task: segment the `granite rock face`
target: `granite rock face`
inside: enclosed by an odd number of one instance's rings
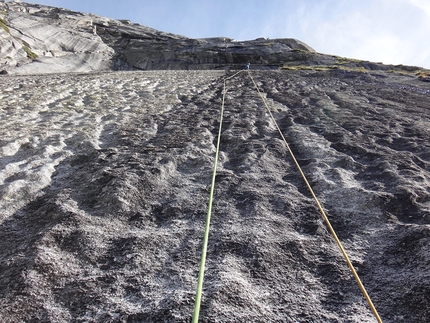
[[[99,36],[93,33],[94,28],[91,16],[55,8],[19,3],[0,3],[1,16],[3,28],[0,28],[0,69],[12,74],[32,74],[66,72],[84,72],[110,69],[112,65],[113,50],[102,41]]]
[[[37,76],[2,76],[0,84],[0,314],[3,322],[189,322],[192,312],[219,118],[223,78],[232,74],[219,71],[151,71]],[[430,314],[430,203],[430,122],[428,110],[430,85],[413,77],[384,72],[284,71],[251,71],[279,124],[322,203],[384,322],[427,322]],[[375,322],[333,239],[330,235],[248,76],[245,72],[229,81],[204,286],[201,322]]]
[[[119,21],[40,6],[2,2],[2,52],[11,57],[7,72],[39,75],[0,75],[0,319],[4,322],[189,322],[192,315],[214,157],[224,79],[239,70],[240,74],[227,81],[226,98],[200,322],[376,322],[293,163],[249,76],[254,77],[276,120],[315,191],[384,322],[410,322],[427,323],[430,316],[430,132],[428,71],[414,67],[385,65],[318,54],[295,40],[257,40],[243,43],[220,39],[194,40]],[[203,70],[114,71],[110,69],[199,69]],[[230,56],[216,49],[228,42]],[[253,57],[250,71],[240,70]],[[42,28],[49,19],[56,29]],[[93,73],[52,73],[56,71],[89,72]],[[159,55],[155,49],[171,47]],[[186,61],[194,50],[195,57]]]
[[[123,20],[117,20],[51,7],[21,3],[0,3],[2,29],[0,27],[0,69],[11,74],[38,74],[43,73],[103,71],[113,69],[161,70],[166,69],[215,69],[236,66],[243,66],[249,62],[269,68],[277,67],[283,62],[294,60],[304,52],[315,52],[312,48],[295,39],[279,39],[269,40],[264,38],[251,41],[237,41],[227,38],[191,39],[186,37],[162,32]]]
[[[254,69],[266,69],[291,68],[307,66],[372,70],[418,72],[423,70],[417,67],[396,66],[341,58],[336,56],[318,53],[307,45],[297,39],[267,39],[263,38],[247,41],[238,41],[225,37],[194,39],[160,31],[124,20],[118,20],[52,7],[25,3],[1,1],[0,6],[0,72],[4,74],[29,74],[106,71],[117,70],[203,70],[244,68],[247,63],[251,63]],[[429,80],[427,73],[425,80]]]

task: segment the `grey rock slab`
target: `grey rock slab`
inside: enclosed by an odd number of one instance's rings
[[[2,76],[0,84],[0,315],[4,321],[91,321],[187,322],[192,315],[199,262],[219,118],[223,78],[231,74],[220,71],[148,71],[24,76]],[[412,321],[424,323],[428,320],[430,212],[428,201],[430,158],[428,103],[430,86],[414,78],[381,72],[374,73],[323,71],[251,71],[277,121],[328,215],[384,322]],[[226,105],[201,311],[201,322],[375,322],[374,318],[306,188],[250,80],[245,73],[227,82]]]
[[[160,70],[167,69],[224,69],[230,67],[244,67],[248,62],[268,68],[276,68],[297,56],[293,51],[301,51],[309,53],[316,53],[311,47],[295,39],[277,39],[271,40],[262,38],[250,41],[236,41],[225,37],[193,39],[156,30],[151,28],[128,22],[46,6],[23,3],[0,3],[3,18],[9,31],[4,30],[0,31],[0,39],[2,50],[0,54],[0,69],[10,74],[38,74],[45,73],[102,71],[120,69]]]

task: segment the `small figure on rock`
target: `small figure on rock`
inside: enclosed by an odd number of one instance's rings
[[[248,63],[245,68],[245,70],[249,70],[250,66],[250,63]]]

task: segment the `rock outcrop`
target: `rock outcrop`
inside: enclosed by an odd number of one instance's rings
[[[122,69],[160,70],[165,69],[215,69],[236,66],[243,66],[248,62],[266,67],[278,67],[280,63],[294,60],[304,52],[315,52],[309,46],[295,39],[259,39],[252,41],[237,41],[227,38],[191,39],[186,37],[162,32],[123,20],[117,20],[46,6],[21,3],[4,3],[0,3],[1,17],[0,39],[1,43],[0,62],[0,69],[11,74],[32,74],[66,72],[83,72]]]
[[[342,58],[315,52],[311,47],[296,39],[267,39],[263,38],[247,41],[238,41],[225,37],[194,39],[160,31],[124,20],[118,20],[47,6],[13,2],[0,2],[0,72],[4,74],[32,74],[105,71],[116,70],[202,70],[242,68],[249,62],[256,69],[300,68],[304,66],[334,69],[354,69],[396,71],[419,74],[425,73],[423,79],[429,81],[428,72],[418,67],[396,66]]]
[[[115,52],[108,46],[94,33],[93,18],[87,15],[56,8],[19,3],[0,3],[2,28],[0,30],[1,49],[0,54],[0,69],[13,74],[32,74],[66,72],[82,72],[108,70],[112,67],[112,58]]]
[[[0,75],[0,316],[2,322],[189,322],[192,314],[223,90],[223,80],[233,73],[222,69],[233,69],[252,59],[259,69],[250,71],[322,204],[384,322],[408,322],[427,323],[430,316],[430,132],[428,72],[414,67],[388,66],[319,54],[296,40],[236,42],[220,39],[194,40],[119,21],[42,6],[2,2],[2,55],[10,55],[7,73],[86,72],[43,75]],[[293,163],[249,77],[246,71],[228,80],[224,116],[200,322],[376,322]],[[193,71],[110,71],[119,68],[162,69],[221,69]],[[233,44],[224,52],[216,49],[224,43]],[[50,20],[53,28],[39,28]]]

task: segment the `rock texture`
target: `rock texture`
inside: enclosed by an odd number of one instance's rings
[[[423,79],[429,80],[428,73],[421,68],[378,64],[366,61],[353,60],[317,53],[309,46],[296,39],[269,39],[261,38],[249,41],[237,41],[226,37],[195,39],[163,32],[124,20],[118,20],[47,6],[16,2],[7,2],[1,1],[0,7],[0,74],[45,74],[75,72],[89,72],[119,70],[197,70],[243,68],[247,63],[251,63],[254,69],[264,69],[293,68],[305,66],[318,66],[322,68],[376,70],[424,73]]]
[[[1,14],[0,42],[1,46],[0,57],[0,69],[11,74],[38,74],[43,73],[103,71],[113,69],[139,69],[143,70],[156,69],[213,69],[236,65],[242,66],[248,62],[261,65],[267,68],[278,67],[281,62],[293,60],[302,55],[301,52],[315,52],[312,48],[295,39],[261,39],[239,42],[225,37],[204,39],[192,39],[182,36],[162,32],[123,20],[116,20],[47,6],[10,2],[1,2],[0,6]]]
[[[38,75],[4,75],[0,77],[0,311],[1,322],[189,322],[192,315],[220,111],[223,80],[234,72],[221,70],[165,71],[132,71]],[[275,61],[270,51],[257,59],[281,70],[251,70],[281,128],[315,190],[384,322],[427,322],[430,315],[430,120],[429,113],[430,85],[426,71],[413,67],[394,67],[318,54],[305,47],[299,47],[285,52],[295,59]],[[200,322],[376,322],[273,125],[246,71],[227,82],[226,104]],[[95,17],[25,4],[0,3],[8,12],[4,14],[11,37],[6,41],[17,42],[7,50],[21,66],[7,70],[11,73],[35,73],[37,65],[62,70],[67,61],[71,71],[100,69],[100,60],[82,60],[77,48],[94,45],[106,59],[105,69],[143,65],[139,51],[127,58],[124,42],[134,27],[143,30],[127,44],[166,40],[174,44],[198,43],[203,50],[189,65],[177,62],[178,57],[185,59],[186,46],[159,55],[150,47],[158,63],[139,68],[235,68],[246,55],[229,62],[210,61],[218,54],[212,46],[221,40],[193,40],[107,19],[104,30],[99,22],[93,36],[91,26],[64,28],[61,38],[69,40],[71,51],[60,48],[65,57],[43,57],[29,36],[13,36],[11,21],[21,21],[20,31],[41,18],[76,26],[77,19]],[[24,40],[40,58],[30,63],[21,49]],[[267,40],[239,44],[252,55]],[[294,41],[278,40],[281,47],[306,46]],[[107,32],[130,29],[120,37]],[[26,34],[37,35],[39,28],[33,27]],[[60,17],[46,18],[56,11]]]
[[[30,321],[60,322],[75,321],[98,322],[187,322],[191,317],[217,129],[223,72],[204,71],[200,72],[126,72],[111,74],[1,77],[1,164],[0,289],[0,314],[5,322]],[[430,158],[428,105],[430,93],[428,84],[407,76],[376,73],[313,71],[267,71],[254,74],[286,136],[322,202],[385,322],[426,322],[430,314],[429,204]],[[229,82],[207,268],[201,322],[374,322],[372,315],[318,213],[249,80],[244,75]]]
[[[0,3],[0,10],[2,10],[2,27],[0,33],[1,48],[0,55],[0,68],[4,71],[14,74],[32,74],[66,72],[86,72],[94,70],[107,70],[111,68],[114,51],[108,46],[94,32],[93,18],[89,15],[82,14],[56,8],[19,3]]]

